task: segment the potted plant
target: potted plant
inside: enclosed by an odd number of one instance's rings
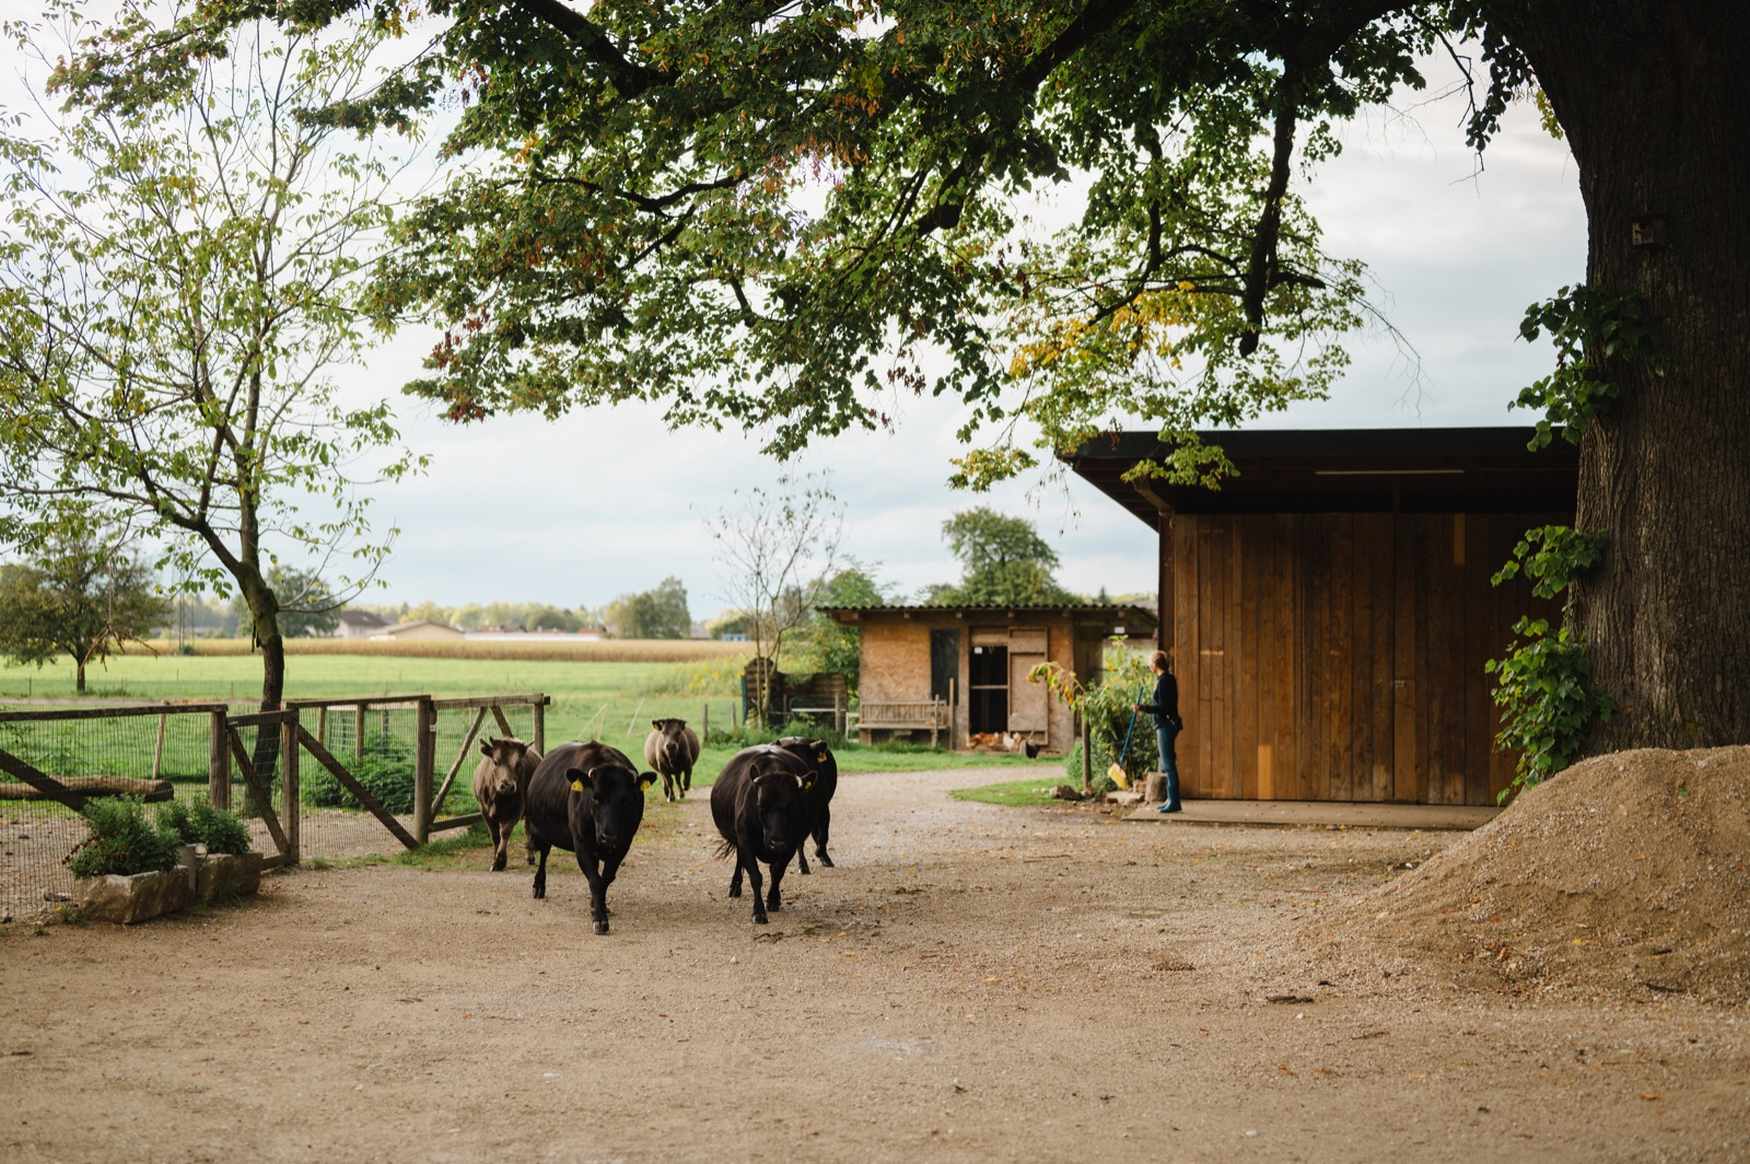
[[[175,865],[182,838],[165,820],[148,821],[139,797],[90,799],[83,811],[92,833],[66,860],[78,881],[83,917],[129,924],[186,908],[195,895],[193,871]]]

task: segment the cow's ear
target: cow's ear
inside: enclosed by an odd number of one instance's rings
[[[657,779],[657,775],[651,771],[645,771],[637,777],[638,784],[643,787],[648,787],[654,784]]]
[[[815,786],[817,775],[816,771],[809,771],[801,777],[801,787],[804,792],[811,792]]]
[[[574,768],[566,772],[572,792],[583,792],[593,787],[593,772],[587,772]]]
[[[663,721],[659,719],[653,719],[651,722],[652,728],[656,730],[661,730],[663,726]]]
[[[488,739],[483,739],[480,745],[480,749],[483,755],[490,756],[493,754],[495,741]]]

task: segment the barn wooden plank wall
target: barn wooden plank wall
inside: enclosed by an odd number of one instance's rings
[[[1535,603],[1523,582],[1495,588],[1488,581],[1525,528],[1558,519],[1547,515],[1342,513],[1338,514],[1176,515],[1162,535],[1162,575],[1171,578],[1171,599],[1164,602],[1186,726],[1178,745],[1185,794],[1196,797],[1490,804],[1511,779],[1513,760],[1493,747],[1498,721],[1482,663],[1503,653],[1515,619],[1533,606],[1551,614],[1551,604]]]

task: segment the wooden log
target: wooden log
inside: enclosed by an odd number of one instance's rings
[[[61,778],[56,782],[63,788],[82,798],[101,797],[139,796],[148,802],[160,802],[174,799],[174,788],[168,780],[99,775]],[[20,784],[0,783],[0,800],[54,800],[67,803],[51,792],[28,783]]]
[[[273,808],[271,789],[255,770],[252,760],[236,728],[227,725],[227,733],[232,753],[258,808],[262,819],[281,854],[289,856],[291,852],[291,844]]]
[[[550,700],[548,696],[542,695],[536,698],[532,706],[533,726],[531,743],[535,750],[545,756],[545,710]]]
[[[297,733],[306,750],[334,776],[370,812],[408,849],[418,849],[419,843],[381,803],[366,789],[308,731],[300,726]]]
[[[437,832],[468,827],[476,823],[483,822],[484,816],[479,812],[453,818],[433,822],[430,827],[430,832]]]
[[[517,738],[515,733],[500,705],[496,704],[490,705],[490,710],[500,731],[507,737]]]

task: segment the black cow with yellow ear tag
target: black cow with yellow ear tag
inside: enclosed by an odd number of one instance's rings
[[[828,853],[831,815],[830,804],[836,790],[838,775],[836,760],[824,739],[807,737],[792,736],[779,739],[776,745],[791,753],[816,772],[817,780],[806,793],[811,817],[809,832],[815,843],[815,853],[822,865],[829,868],[834,867],[834,862]],[[803,845],[799,843],[797,850],[800,874],[810,873]]]
[[[539,856],[532,894],[538,899],[545,898],[547,855],[553,846],[573,852],[590,888],[592,918],[596,935],[610,932],[605,895],[629,849],[643,817],[645,791],[657,779],[655,772],[639,772],[622,751],[598,742],[563,744],[545,756],[530,781],[527,797],[526,825],[531,851]]]

